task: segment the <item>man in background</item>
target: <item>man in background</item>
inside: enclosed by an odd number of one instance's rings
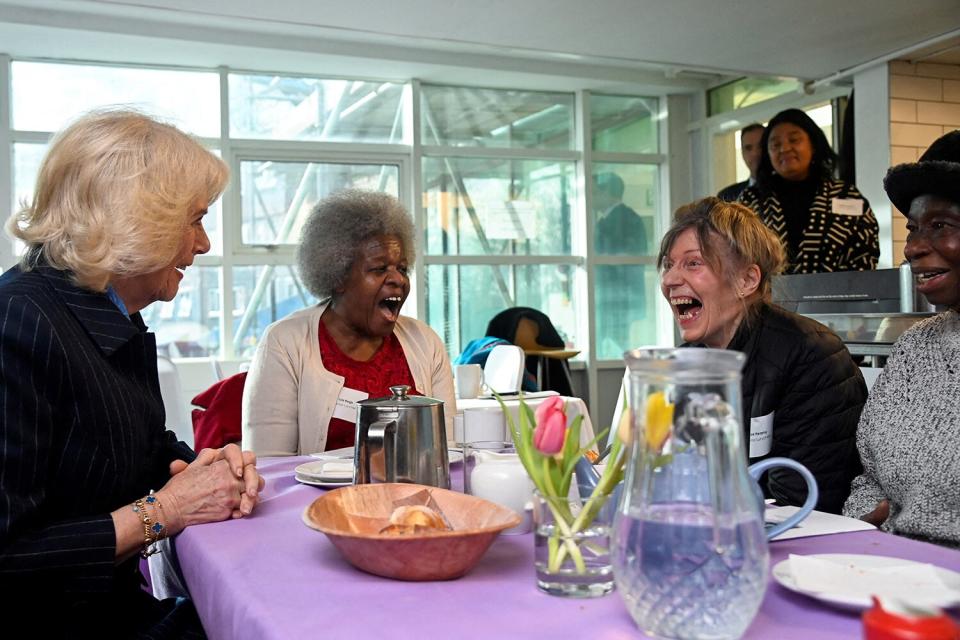
[[[727,186],[717,194],[720,199],[731,202],[735,202],[746,187],[755,184],[757,171],[763,151],[761,147],[761,140],[764,130],[763,124],[752,123],[740,130],[741,152],[743,160],[750,172],[750,179]]]
[[[598,356],[602,359],[620,359],[625,350],[638,346],[631,337],[632,327],[646,322],[647,314],[645,299],[644,266],[630,264],[602,265],[597,266],[597,281],[594,295],[597,307]],[[646,229],[642,218],[635,210],[623,202],[625,187],[624,180],[614,172],[603,172],[593,177],[592,203],[596,218],[594,243],[597,254],[601,256],[623,255],[640,256],[648,254]]]
[[[642,219],[635,210],[622,202],[625,188],[623,179],[614,172],[599,173],[594,177],[593,200],[593,207],[597,215],[595,234],[595,246],[597,253],[604,255],[640,255],[645,252],[646,244],[645,231]]]

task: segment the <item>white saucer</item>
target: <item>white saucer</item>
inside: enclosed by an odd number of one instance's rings
[[[338,483],[351,482],[353,477],[353,467],[352,462],[340,459],[320,459],[298,465],[294,470],[298,479],[306,479],[312,482],[333,482]],[[338,468],[327,468],[335,465]]]
[[[335,488],[352,485],[352,479],[348,480],[328,481],[321,480],[299,474],[294,474],[297,481],[303,484],[325,488]]]
[[[792,572],[789,558],[776,564],[772,570],[773,578],[784,588],[825,602],[840,608],[859,611],[872,607],[872,602],[869,596],[862,597],[842,592],[813,592],[800,589],[797,585]],[[811,554],[807,557],[830,561],[860,569],[884,569],[901,566],[930,564],[894,557],[856,554]],[[960,606],[960,573],[933,565],[939,579],[951,589],[952,593],[945,593],[942,601],[935,603],[941,608],[949,608]],[[877,596],[883,597],[884,593],[878,593]]]

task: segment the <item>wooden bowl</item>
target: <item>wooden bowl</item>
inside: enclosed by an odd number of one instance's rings
[[[395,483],[350,486],[331,491],[315,500],[302,514],[305,525],[324,533],[349,563],[366,572],[394,579],[419,581],[452,579],[461,577],[473,568],[499,533],[520,523],[521,517],[511,510],[491,502],[458,492],[420,485]],[[381,534],[380,530],[386,526],[397,502],[425,504],[430,498],[452,527],[450,531],[434,530],[408,535]]]

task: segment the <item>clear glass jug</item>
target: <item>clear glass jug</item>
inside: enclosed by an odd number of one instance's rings
[[[629,389],[632,411],[632,443],[622,498],[614,524],[613,565],[617,587],[637,625],[647,634],[663,638],[740,638],[756,614],[767,586],[769,555],[762,511],[753,479],[748,474],[743,446],[740,378],[745,356],[735,351],[693,348],[677,349],[637,349],[624,355],[630,372]]]

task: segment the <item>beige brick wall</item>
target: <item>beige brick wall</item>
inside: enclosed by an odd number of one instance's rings
[[[960,65],[922,63],[914,64],[895,60],[889,64],[890,82],[890,119],[891,161],[892,165],[916,161],[931,143],[945,133],[960,128]],[[906,237],[906,218],[892,206],[893,253],[895,266],[902,261]]]

